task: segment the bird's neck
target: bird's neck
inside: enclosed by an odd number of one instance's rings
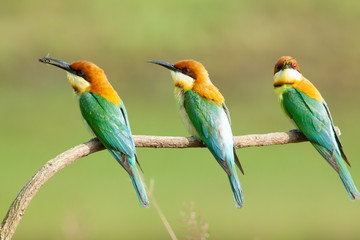
[[[274,78],[274,87],[279,87],[285,84],[289,84],[291,85],[296,83],[300,81],[302,81],[303,77],[301,73],[294,69],[285,69],[275,73]]]
[[[192,90],[197,93],[201,96],[209,100],[211,100],[218,104],[218,105],[222,105],[224,102],[224,98],[218,89],[218,88],[213,85],[210,81],[198,82],[198,80],[196,80]]]
[[[304,93],[310,97],[317,100],[323,103],[323,99],[320,93],[311,82],[304,77],[300,74],[300,75],[296,74],[299,72],[294,73],[293,71],[287,71],[279,74],[275,74],[274,77],[274,82],[275,92],[281,94],[285,88],[294,88]]]
[[[103,79],[102,81],[93,82],[91,85],[91,87],[90,92],[94,93],[103,97],[109,101],[113,103],[118,106],[120,105],[121,101],[121,100],[117,93],[108,81],[107,79]]]
[[[310,81],[305,78],[304,77],[301,81],[297,82],[294,84],[293,85],[294,88],[304,93],[310,97],[317,100],[321,102],[323,102],[323,99],[320,93]]]

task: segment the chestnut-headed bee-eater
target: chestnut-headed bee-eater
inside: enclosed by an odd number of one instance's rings
[[[237,156],[233,140],[233,136],[230,124],[230,119],[229,112],[224,102],[224,98],[217,88],[211,83],[208,73],[202,64],[193,60],[183,60],[174,64],[158,61],[148,61],[151,63],[157,64],[166,68],[170,69],[175,85],[175,98],[184,123],[193,136],[204,143],[227,174],[229,179],[235,202],[236,208],[241,208],[243,204],[242,190],[236,172],[235,164],[238,166],[242,173],[244,173]]]
[[[86,61],[76,61],[71,64],[55,59],[43,57],[38,61],[64,69],[67,73],[67,78],[78,97],[80,108],[83,118],[94,134],[104,146],[129,174],[135,189],[137,196],[142,207],[149,207],[149,203],[147,195],[139,173],[135,163],[138,164],[135,146],[133,140],[129,123],[126,109],[123,102],[118,95],[109,82],[103,70],[93,63]]]
[[[300,130],[316,149],[326,160],[339,175],[351,200],[360,199],[360,194],[356,187],[346,166],[345,162],[350,166],[349,162],[344,152],[339,136],[335,130],[332,118],[328,106],[318,90],[314,86],[314,85],[301,74],[297,61],[293,58],[288,56],[283,56],[277,62],[274,69],[274,88],[275,92],[278,97],[281,106],[286,115],[290,118],[295,126]]]

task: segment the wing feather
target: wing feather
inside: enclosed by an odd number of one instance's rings
[[[82,115],[94,133],[102,143],[128,172],[132,175],[129,164],[134,165],[135,158],[132,157],[136,154],[135,146],[132,137],[130,127],[128,121],[125,107],[122,103],[118,106],[108,101],[104,98],[94,93],[86,92],[81,95],[79,101]]]
[[[231,172],[229,168],[230,161],[235,161],[236,152],[233,151],[234,146],[233,141],[233,137],[231,132],[229,116],[225,105],[219,105],[213,101],[202,97],[198,94],[190,90],[184,93],[184,107],[192,124],[198,133],[201,139],[207,146],[218,162],[229,176],[231,176]],[[228,154],[234,154],[230,158]],[[240,166],[239,160],[237,165]]]
[[[334,151],[340,151],[337,139],[338,137],[334,129],[331,117],[325,102],[323,103],[315,99],[311,98],[299,90],[292,88],[290,88],[284,91],[282,102],[285,111],[297,126],[310,141],[314,146],[329,163],[336,171],[339,171],[338,164],[334,156]]]

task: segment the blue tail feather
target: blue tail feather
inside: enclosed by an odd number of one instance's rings
[[[360,194],[347,168],[340,151],[338,148],[336,149],[332,152],[320,145],[315,143],[312,143],[313,145],[317,150],[328,162],[338,173],[351,200],[358,199],[360,199]]]
[[[131,179],[135,189],[141,207],[149,208],[149,203],[145,188],[137,168],[136,165],[136,155],[132,155],[134,156],[128,158],[128,157],[120,152],[112,150],[109,150],[110,152],[114,157],[127,172],[129,175]]]
[[[243,198],[241,186],[237,176],[236,170],[234,167],[231,172],[233,174],[230,176],[228,176],[233,194],[235,202],[235,206],[238,208],[241,208],[243,204]]]
[[[136,167],[137,166],[131,166],[131,171],[132,169],[133,176],[130,176],[131,179],[135,189],[141,207],[147,208],[150,206],[148,198],[146,192],[145,188],[142,181],[139,173]]]
[[[336,161],[338,162],[339,171],[339,175],[342,181],[351,200],[358,199],[360,199],[360,194],[357,188],[356,187],[354,182],[346,166],[344,161],[341,158],[340,161]]]

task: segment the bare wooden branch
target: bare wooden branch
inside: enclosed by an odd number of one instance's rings
[[[30,202],[42,185],[52,177],[56,173],[63,168],[81,158],[93,153],[104,149],[104,148],[98,139],[94,138],[87,142],[70,149],[47,162],[25,185],[11,205],[3,221],[0,226],[0,240],[7,240],[11,239],[23,215]],[[265,134],[260,134],[237,136],[234,137],[236,148],[241,148],[257,146],[264,146],[302,142],[307,140],[301,133],[296,130],[292,130],[288,132],[280,132]],[[180,148],[201,147],[205,147],[205,145],[192,137],[172,137],[154,136],[137,135],[133,136],[136,147],[161,148]],[[337,132],[340,133],[339,129],[335,128]]]

